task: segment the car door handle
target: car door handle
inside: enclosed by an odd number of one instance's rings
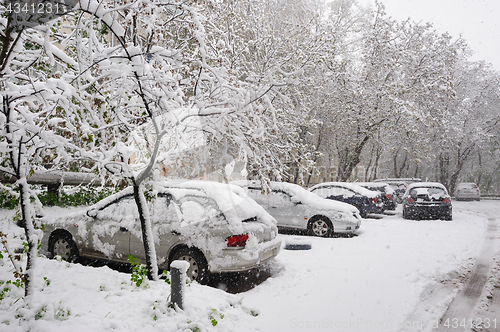
[[[174,230],[173,230],[170,232],[174,235],[177,235],[175,236],[182,235],[180,233]]]
[[[128,229],[125,227],[120,227],[120,231],[124,232],[128,232]]]

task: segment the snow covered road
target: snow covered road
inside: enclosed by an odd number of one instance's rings
[[[402,219],[400,210],[394,215],[364,221],[357,237],[328,239],[280,234],[284,245],[287,239],[296,237],[310,241],[313,249],[300,251],[283,249],[271,266],[271,277],[251,289],[235,295],[210,287],[193,284],[186,288],[184,311],[177,312],[167,306],[171,288],[166,282],[146,282],[144,287],[138,288],[131,283],[130,274],[118,272],[107,267],[92,267],[41,258],[37,260],[34,297],[28,302],[22,300],[23,290],[11,286],[9,291],[2,291],[0,302],[0,331],[7,331],[82,331],[244,331],[272,332],[277,331],[351,331],[370,332],[374,331],[395,332],[437,331],[439,321],[457,302],[478,269],[476,262],[489,264],[489,277],[479,288],[483,288],[474,301],[461,315],[471,315],[470,319],[490,319],[489,329],[483,323],[481,331],[500,331],[500,281],[500,251],[498,226],[494,232],[491,223],[499,225],[500,201],[485,200],[478,202],[453,202],[454,212],[453,221],[411,221]],[[12,249],[19,245],[23,237],[22,229],[6,219],[15,212],[0,210],[0,231],[6,233]],[[5,256],[0,262],[0,281],[12,279],[12,266]],[[457,331],[452,325],[446,326],[442,323],[441,330]]]
[[[496,321],[490,322],[490,319],[477,316],[475,309],[483,293],[484,288],[490,275],[490,272],[496,250],[498,235],[497,236],[498,220],[493,216],[488,217],[488,226],[485,235],[480,253],[475,262],[474,268],[468,281],[455,298],[448,308],[439,325],[438,331],[445,331],[451,327],[460,330],[469,330],[474,327],[486,324],[489,329],[492,322],[495,326]]]
[[[454,217],[452,222],[436,221],[410,221],[402,219],[400,211],[394,216],[386,216],[379,220],[368,219],[363,224],[359,236],[354,238],[312,239],[312,250],[299,252],[283,250],[277,259],[283,266],[283,271],[244,295],[244,305],[260,309],[260,314],[254,322],[262,331],[400,331],[433,330],[467,277],[482,247],[488,224],[488,217],[500,215],[500,201],[454,202]],[[429,298],[429,290],[444,284],[448,287]]]

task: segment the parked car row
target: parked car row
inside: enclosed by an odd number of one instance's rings
[[[307,190],[295,184],[278,182],[266,183],[264,188],[258,181],[239,181],[229,184],[224,184],[205,181],[184,181],[157,184],[157,196],[147,202],[150,213],[150,222],[160,271],[168,269],[173,260],[184,260],[190,263],[187,275],[194,280],[205,283],[210,272],[233,272],[249,270],[276,256],[281,249],[281,242],[277,237],[278,229],[300,229],[313,236],[330,237],[335,234],[354,234],[360,227],[362,218],[370,214],[396,209],[395,192],[389,184],[384,182],[358,183],[331,182],[318,184]],[[141,226],[132,188],[128,188],[90,207],[69,215],[63,215],[51,220],[42,217],[45,235],[42,241],[42,247],[51,257],[59,256],[71,262],[81,257],[127,263],[129,254],[135,256],[140,264],[146,261]],[[443,184],[431,182],[414,182],[408,185],[402,197],[404,219],[438,218],[452,220],[451,198]],[[480,192],[476,185],[465,183],[457,187],[457,198],[479,199]]]
[[[261,184],[254,181],[231,184],[224,184],[205,181],[186,181],[157,184],[157,196],[147,202],[150,213],[150,222],[158,264],[160,271],[168,270],[173,260],[185,260],[191,264],[186,274],[192,279],[204,283],[210,273],[246,271],[278,255],[282,242],[277,238],[278,227],[305,230],[312,236],[329,237],[336,233],[351,234],[360,228],[362,218],[358,208],[346,203],[320,197],[312,190],[307,190],[295,184],[273,182],[269,183],[269,192],[265,195]],[[132,188],[128,188],[105,199],[90,207],[71,214],[49,219],[41,217],[45,234],[42,241],[42,249],[51,257],[59,256],[68,261],[74,261],[80,257],[122,263],[127,263],[129,255],[133,255],[143,265],[146,261],[141,225]],[[373,193],[363,188],[370,197],[369,204],[374,204],[376,212],[381,210],[380,193]]]

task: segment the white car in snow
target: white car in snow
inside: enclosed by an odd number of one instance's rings
[[[232,272],[249,270],[277,255],[281,247],[281,241],[277,237],[276,220],[254,201],[246,196],[240,187],[205,181],[188,181],[181,183],[159,185],[157,197],[148,202],[159,271],[167,270],[173,260],[186,260],[191,264],[186,274],[192,279],[202,283],[206,282],[210,272]],[[130,187],[99,202],[93,206],[68,215],[49,220],[42,217],[44,228],[42,246],[51,256],[61,256],[64,260],[72,261],[80,256],[117,262],[127,262],[129,254],[137,257],[139,263],[146,263],[139,216],[133,195],[133,191]]]
[[[479,187],[474,183],[459,183],[455,191],[455,198],[458,200],[476,200],[480,201],[481,199],[481,195]]]
[[[358,209],[348,204],[324,199],[296,184],[280,182],[269,182],[270,192],[266,194],[262,190],[261,185],[259,181],[246,181],[244,180],[231,182],[244,188],[246,193],[253,199],[267,210],[277,221],[277,227],[307,230],[309,234],[314,236],[329,237],[336,233],[343,233],[352,234],[360,227],[361,219]]]

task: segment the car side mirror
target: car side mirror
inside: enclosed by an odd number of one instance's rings
[[[97,214],[98,211],[95,209],[89,209],[91,210],[87,210],[86,214],[88,214],[86,215],[92,218],[96,218]]]

